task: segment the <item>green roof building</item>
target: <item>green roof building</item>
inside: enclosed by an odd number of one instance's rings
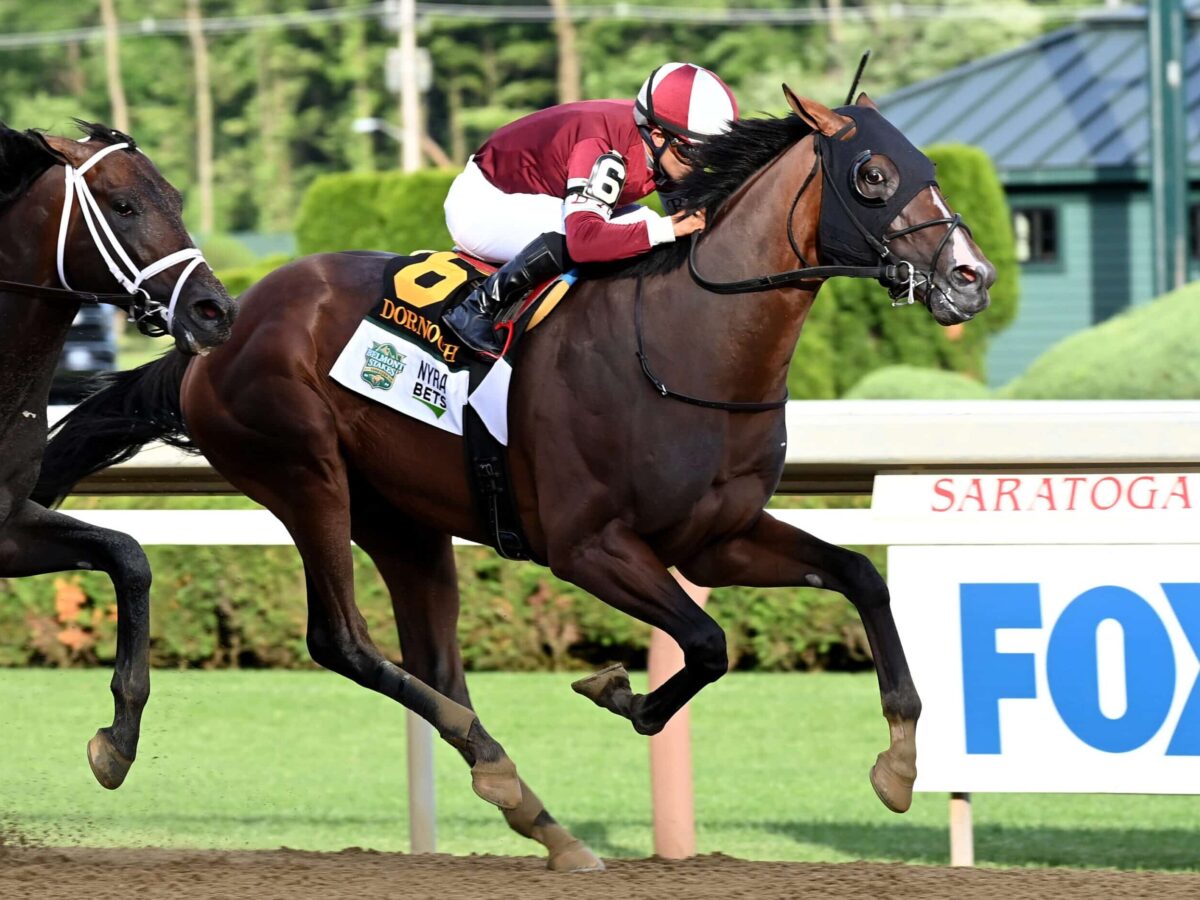
[[[981,146],[994,161],[1012,209],[1021,271],[1021,298],[1017,322],[993,340],[988,359],[989,381],[1000,385],[1023,371],[1042,351],[1064,337],[1152,297],[1150,170],[1150,104],[1146,10],[1133,8],[1103,12],[1011,51],[985,58],[891,94],[879,103],[887,117],[920,146],[953,141]],[[1184,73],[1189,177],[1189,276],[1200,275],[1200,249],[1197,245],[1200,174],[1200,40],[1195,8],[1189,3]]]

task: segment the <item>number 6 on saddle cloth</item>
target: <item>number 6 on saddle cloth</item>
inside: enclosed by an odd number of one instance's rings
[[[393,258],[384,269],[382,295],[358,327],[329,372],[331,378],[348,389],[434,427],[463,436],[476,504],[500,554],[508,558],[529,558],[526,543],[512,505],[504,449],[508,441],[507,404],[512,360],[521,335],[540,324],[576,281],[573,272],[535,288],[498,326],[509,331],[500,355],[488,361],[462,349],[455,336],[439,324],[444,311],[463,300],[474,285],[495,270],[491,265],[454,252],[424,252]]]

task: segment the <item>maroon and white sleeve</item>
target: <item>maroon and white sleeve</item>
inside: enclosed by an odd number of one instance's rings
[[[598,138],[580,142],[573,148],[568,161],[567,195],[564,204],[564,222],[568,254],[573,261],[580,263],[605,262],[642,254],[658,244],[674,241],[673,223],[669,217],[651,218],[629,224],[622,224],[610,221],[625,184],[626,170],[622,156]]]

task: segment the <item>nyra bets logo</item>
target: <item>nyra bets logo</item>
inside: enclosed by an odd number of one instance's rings
[[[399,353],[392,344],[372,342],[372,346],[366,351],[364,365],[361,372],[361,377],[370,387],[386,391],[392,387],[398,374],[404,371],[406,363],[404,354]]]
[[[448,373],[432,364],[423,361],[419,363],[412,395],[416,400],[425,406],[438,418],[445,414],[448,404],[447,395]]]

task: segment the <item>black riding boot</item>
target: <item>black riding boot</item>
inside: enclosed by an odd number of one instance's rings
[[[563,273],[566,260],[564,235],[552,232],[539,235],[515,257],[475,287],[463,301],[443,316],[443,322],[469,347],[476,351],[497,354],[503,349],[503,343],[494,326],[497,317],[534,285]]]

